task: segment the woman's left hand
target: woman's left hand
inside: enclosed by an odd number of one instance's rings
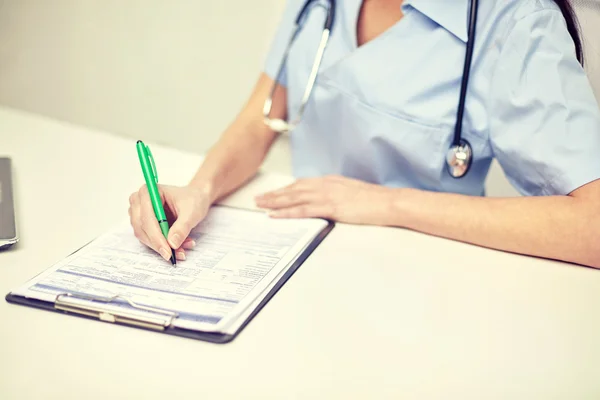
[[[258,196],[256,202],[258,207],[271,210],[270,215],[275,218],[308,218],[317,217],[345,223],[358,224],[387,225],[389,212],[393,199],[393,189],[352,179],[339,176],[327,176],[329,177],[301,179],[284,188]]]

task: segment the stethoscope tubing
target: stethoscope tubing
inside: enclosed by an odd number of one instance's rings
[[[446,155],[446,163],[449,174],[454,178],[463,178],[471,167],[473,156],[472,148],[469,142],[462,137],[463,124],[467,91],[470,75],[475,44],[477,19],[478,15],[478,0],[471,0],[468,19],[468,35],[460,91],[457,114],[452,142]],[[327,17],[324,23],[323,34],[317,57],[311,73],[311,79],[305,91],[299,115],[301,115],[310,95],[322,57],[335,21],[336,0],[328,0],[330,7],[317,3],[321,0],[307,0],[295,19],[296,28],[288,45],[279,69],[278,76],[283,71],[283,67],[292,44],[300,31],[305,16],[314,3],[327,9]],[[283,132],[293,129],[291,125],[285,121],[276,119],[272,120],[269,116],[272,104],[272,97],[276,86],[276,82],[271,90],[271,94],[267,99],[263,108],[263,114],[265,121],[272,129]]]
[[[462,79],[461,80],[461,85],[458,108],[453,141],[452,144],[456,146],[461,144],[462,129],[467,89],[470,76],[476,34],[476,30],[478,10],[478,0],[472,0],[469,15],[469,31]]]

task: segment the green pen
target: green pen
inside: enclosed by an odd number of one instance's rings
[[[139,159],[153,208],[161,230],[165,238],[168,238],[169,226],[158,189],[158,177],[153,157],[149,147],[140,140],[138,140],[136,146]],[[172,249],[172,254],[171,261],[174,266],[176,264],[175,249]]]

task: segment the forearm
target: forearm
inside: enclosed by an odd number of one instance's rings
[[[221,136],[219,140],[208,153],[203,163],[189,184],[199,188],[209,196],[211,203],[225,196],[238,188],[256,174],[271,146],[276,137],[276,133],[272,131],[263,123],[262,108],[266,99],[270,92],[273,81],[263,73],[258,80],[253,92],[244,108],[233,122]],[[272,115],[283,118],[286,112],[286,89],[279,86],[273,97]]]
[[[483,198],[444,193],[438,193],[407,189],[400,189],[394,194],[390,214],[392,225],[401,226],[418,231],[486,247],[522,254],[565,261],[600,268],[600,257],[598,241],[600,234],[600,212],[589,205],[586,199],[568,196],[506,198]]]
[[[222,136],[215,146],[210,150],[201,166],[189,184],[206,192],[210,199],[211,203],[225,196],[235,190],[256,174],[270,147],[272,139],[266,136],[261,136],[261,131],[252,122],[248,123],[236,121]]]

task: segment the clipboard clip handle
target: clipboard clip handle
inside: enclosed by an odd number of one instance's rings
[[[117,295],[110,297],[105,297],[83,294],[61,293],[56,296],[54,305],[55,309],[63,311],[82,315],[95,318],[105,322],[118,323],[155,330],[162,331],[172,325],[174,319],[178,317],[178,313],[167,310],[137,304],[125,297]],[[119,299],[124,300],[128,305],[137,310],[149,313],[148,315],[144,315],[126,310],[108,310],[102,306],[94,303],[110,304],[115,302]],[[80,300],[94,302],[91,304],[85,304]]]

